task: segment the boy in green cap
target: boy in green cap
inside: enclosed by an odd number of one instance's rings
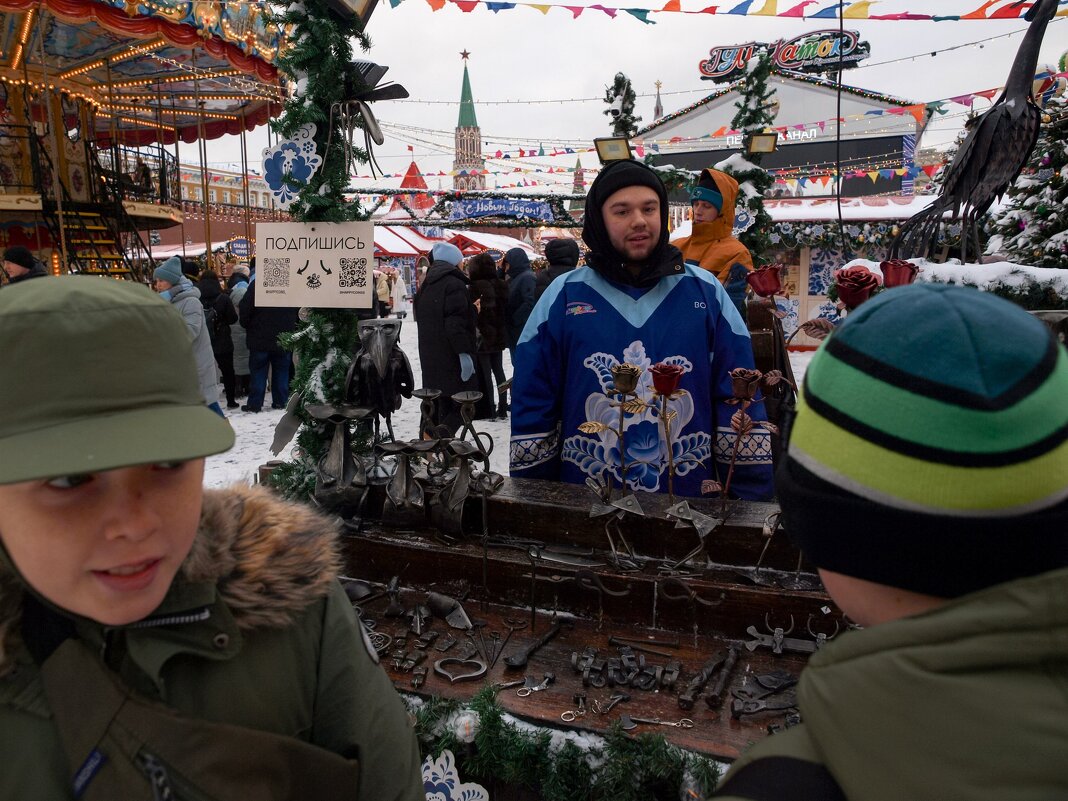
[[[334,524],[309,510],[249,487],[207,492],[202,487],[204,457],[232,447],[231,426],[203,405],[190,341],[180,314],[146,288],[127,283],[72,276],[14,286],[0,296],[0,406],[0,658],[0,798],[78,799],[423,799],[419,754],[403,706],[377,661],[336,578],[340,561]]]
[[[852,312],[811,361],[776,483],[786,530],[819,571],[829,595],[865,630],[843,634],[812,656],[801,676],[797,695],[804,722],[756,745],[733,766],[716,797],[727,799],[847,799],[851,801],[1042,800],[1068,797],[1068,743],[1068,356],[1038,320],[1007,301],[977,290],[934,284],[919,284],[884,292]]]

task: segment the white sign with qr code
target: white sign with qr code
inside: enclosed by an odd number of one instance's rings
[[[256,228],[256,248],[257,258],[255,302],[256,306],[371,309],[376,298],[373,276],[374,262],[374,231],[372,222],[314,223],[287,222],[283,223],[257,223]]]

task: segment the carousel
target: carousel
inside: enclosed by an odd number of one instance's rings
[[[205,165],[210,141],[226,134],[240,135],[243,173],[247,175],[245,134],[281,112],[282,92],[276,62],[285,39],[265,5],[175,0],[0,0],[0,246],[23,245],[55,273],[88,273],[144,281],[151,273],[150,232],[184,224],[183,201],[209,201]],[[202,179],[192,198],[183,198],[179,180],[178,141],[199,146]],[[210,215],[205,215],[205,240],[211,242]]]

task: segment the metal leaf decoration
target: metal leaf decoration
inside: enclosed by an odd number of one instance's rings
[[[822,341],[834,330],[835,326],[831,321],[824,318],[815,318],[802,323],[799,327],[801,332],[807,336],[818,341]]]
[[[715,492],[722,492],[722,485],[720,482],[713,480],[703,480],[701,486],[701,494],[709,494]]]
[[[625,412],[629,414],[640,414],[645,411],[647,407],[645,403],[638,399],[633,399],[623,403],[622,407]]]
[[[731,418],[731,428],[740,435],[744,436],[752,430],[753,424],[752,418],[748,414],[742,410],[737,410]]]
[[[611,430],[610,426],[603,423],[592,421],[588,421],[579,425],[578,428],[582,433],[593,434]]]

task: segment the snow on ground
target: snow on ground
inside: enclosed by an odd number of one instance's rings
[[[270,445],[274,436],[274,428],[283,415],[282,410],[270,410],[270,392],[261,413],[252,413],[229,410],[228,417],[235,431],[236,444],[229,452],[209,457],[206,461],[205,486],[220,487],[235,483],[252,483],[260,465],[272,459],[289,459],[292,443],[276,458],[271,452]],[[508,442],[510,434],[510,419],[495,421],[475,421],[476,430],[489,433],[495,442],[491,455],[491,469],[503,475],[508,475]],[[415,398],[404,401],[402,407],[393,417],[393,426],[398,439],[411,439],[417,436],[419,424],[419,402]],[[403,321],[400,340],[400,344],[410,360],[417,387],[422,384],[417,341],[417,326],[410,317]],[[813,351],[790,353],[796,380],[800,383]],[[503,355],[506,376],[512,374],[509,353],[505,351]]]

